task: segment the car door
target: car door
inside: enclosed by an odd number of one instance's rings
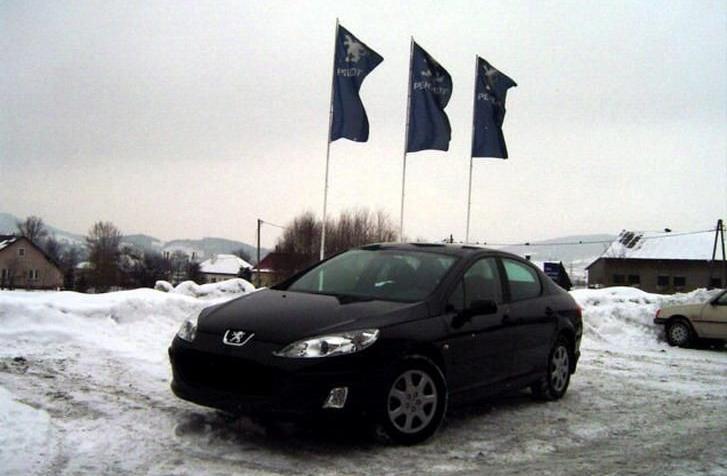
[[[449,296],[445,318],[448,326],[448,381],[453,392],[469,390],[503,381],[510,375],[512,360],[512,337],[508,326],[503,324],[503,295],[501,278],[495,257],[485,257],[476,261],[464,272]],[[475,302],[482,302],[486,300],[494,301],[497,308],[486,314],[469,315]]]
[[[692,321],[695,328],[699,336],[704,338],[727,339],[727,290],[721,294],[721,295],[704,305],[699,316],[695,316]]]
[[[512,326],[514,357],[512,374],[514,379],[545,370],[547,360],[557,327],[557,321],[555,317],[555,310],[550,307],[550,299],[543,295],[544,287],[539,274],[531,264],[514,259],[502,257],[501,261],[508,298],[508,312],[505,317],[505,322]]]

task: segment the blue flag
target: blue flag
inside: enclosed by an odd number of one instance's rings
[[[368,140],[369,130],[369,122],[359,94],[360,87],[366,76],[383,61],[382,57],[359,40],[339,24],[336,38],[333,90],[333,115],[329,139],[330,143],[340,138],[346,138],[353,141],[364,142]]]
[[[517,86],[513,80],[493,67],[484,59],[477,57],[477,70],[474,107],[474,130],[472,148],[472,157],[490,157],[507,159],[508,155],[502,129],[505,113],[505,102],[508,88]]]
[[[447,105],[451,96],[453,84],[450,74],[419,45],[413,43],[410,71],[411,82],[409,86],[410,101],[409,122],[409,132],[407,142],[407,152],[412,152],[431,149],[447,151],[451,137],[451,127],[444,109]]]

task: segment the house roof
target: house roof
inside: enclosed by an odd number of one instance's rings
[[[227,254],[219,254],[200,263],[200,272],[210,274],[218,274],[237,275],[241,268],[251,268],[252,265],[235,255]]]
[[[0,235],[0,250],[4,249],[5,248],[16,241],[17,237],[14,235]]]
[[[633,259],[687,260],[711,261],[715,235],[714,231],[693,232],[689,233],[665,232],[634,232],[623,230],[605,252],[598,258]]]

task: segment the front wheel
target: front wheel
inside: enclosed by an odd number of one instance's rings
[[[380,416],[379,420],[386,434],[395,442],[403,444],[414,444],[425,440],[435,433],[443,420],[447,405],[447,391],[445,379],[437,366],[428,359],[421,357],[406,358],[397,366],[384,387],[383,396],[379,410]]]
[[[559,338],[551,351],[549,355],[547,374],[539,381],[531,387],[534,397],[540,400],[556,400],[561,398],[566,392],[569,384],[571,372],[571,356],[567,342],[564,338]]]
[[[666,334],[668,343],[672,346],[686,347],[692,342],[692,331],[690,325],[681,319],[677,319],[667,323]]]

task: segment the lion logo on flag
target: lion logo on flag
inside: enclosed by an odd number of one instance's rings
[[[361,57],[366,55],[367,51],[363,44],[355,40],[349,35],[345,35],[344,45],[345,45],[347,49],[345,61],[350,62],[357,63],[361,58]]]

